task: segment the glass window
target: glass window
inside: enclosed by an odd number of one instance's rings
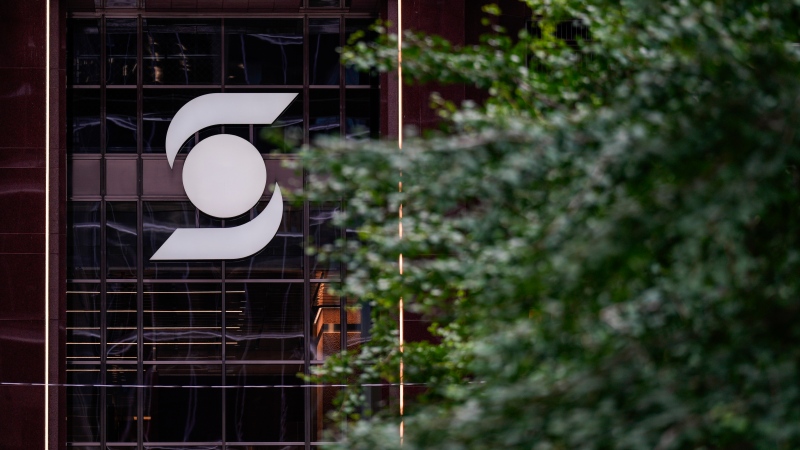
[[[327,135],[338,135],[340,132],[340,111],[339,90],[334,90],[327,89],[323,90],[312,90],[310,93],[310,115],[309,134],[312,144],[315,138]]]
[[[136,361],[138,353],[137,312],[137,286],[133,284],[108,283],[107,287],[106,300],[106,334],[107,338],[106,353],[108,360],[127,361]]]
[[[67,244],[68,251],[67,278],[72,279],[100,279],[100,253],[101,248],[100,235],[100,202],[69,202],[67,210],[68,217]]]
[[[293,153],[300,150],[303,138],[303,94],[299,93],[298,95],[282,114],[270,125],[254,125],[254,145],[261,153]]]
[[[309,0],[309,6],[312,7],[336,7],[340,6],[340,0]]]
[[[340,352],[342,348],[341,335],[341,298],[331,292],[332,283],[311,283],[311,330],[313,342],[311,348],[311,360],[320,361],[333,354]]]
[[[137,270],[137,210],[135,202],[106,202],[106,250],[107,272],[108,278],[136,278]]]
[[[209,283],[196,284],[158,283],[146,283],[143,288],[143,306],[144,314],[143,331],[144,361],[198,360],[221,359],[222,326],[221,295],[221,285]]]
[[[135,90],[129,89],[108,89],[106,93],[106,152],[111,153],[135,153],[137,150],[137,94]]]
[[[69,58],[70,63],[68,83],[72,85],[96,85],[100,83],[100,31],[99,20],[93,19],[85,20],[69,20],[67,26],[68,42],[71,58]]]
[[[67,440],[73,442],[99,442],[99,432],[101,404],[101,397],[100,388],[95,386],[100,384],[100,366],[94,365],[82,365],[67,367],[67,384],[72,386],[66,387],[67,405],[67,413],[69,418],[66,422],[67,430]]]
[[[226,439],[230,442],[304,442],[304,390],[300,385],[304,382],[297,376],[304,371],[302,365],[228,365],[226,372],[226,384],[237,387],[226,390],[226,420],[227,424]]]
[[[100,114],[101,110],[100,91],[96,89],[72,89],[68,97],[67,104],[68,129],[67,133],[68,137],[68,153],[100,153],[101,119]]]
[[[348,89],[345,93],[346,105],[345,109],[346,113],[345,118],[345,135],[347,139],[376,138],[378,137],[379,96],[378,91],[371,89]]]
[[[143,153],[164,153],[167,130],[172,119],[179,109],[191,100],[202,95],[217,91],[188,89],[175,90],[153,89],[145,89],[143,95]],[[194,146],[194,139],[190,138],[181,149],[182,153]]]
[[[110,85],[135,85],[137,81],[137,28],[136,19],[106,19],[106,83]]]
[[[301,85],[303,81],[303,21],[299,19],[282,19],[252,20],[233,19],[225,21],[226,41],[226,84],[262,85]]]
[[[345,44],[350,45],[351,38],[357,33],[363,36],[360,40],[374,40],[376,34],[368,29],[375,21],[371,19],[347,19],[345,23]],[[371,85],[376,86],[378,81],[377,72],[365,72],[357,71],[353,66],[345,66],[345,84],[350,85]]]
[[[143,19],[143,52],[144,84],[219,84],[221,80],[221,24],[219,20],[203,20]]]
[[[334,214],[339,210],[339,205],[334,203],[328,204],[313,204],[310,206],[309,229],[309,239],[312,245],[319,247],[332,246],[336,240],[340,238],[341,229],[333,225]],[[323,260],[317,254],[310,258],[310,275],[311,279],[323,279],[338,278],[340,275],[340,263],[327,259]]]
[[[100,360],[101,330],[101,301],[99,284],[68,284],[66,297],[67,303],[67,361]]]
[[[222,380],[221,365],[146,365],[144,380],[150,388],[144,390],[144,442],[214,442],[221,441],[222,409],[222,390],[211,386],[219,386]],[[188,448],[182,445],[178,448]]]
[[[339,32],[339,19],[309,19],[309,85],[339,85],[340,56],[336,49],[340,47]]]
[[[107,366],[106,375],[107,379],[106,384],[111,386],[106,388],[106,438],[108,442],[136,442],[137,438],[138,411],[137,404],[137,388],[131,387],[138,385],[136,364],[117,364]]]
[[[227,283],[226,288],[226,354],[228,360],[304,360],[303,316],[303,283],[278,284],[274,283]]]

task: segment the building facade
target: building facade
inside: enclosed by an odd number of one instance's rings
[[[0,217],[0,403],[0,447],[11,449],[62,448],[85,449],[309,449],[321,444],[335,388],[306,385],[299,376],[343,348],[355,348],[369,337],[368,312],[355,301],[330,294],[345,275],[342,267],[305,254],[305,245],[348,237],[330,223],[333,213],[344,206],[345,198],[323,203],[285,203],[276,236],[254,256],[236,260],[158,261],[150,259],[177,228],[233,228],[255,220],[275,194],[272,185],[301,189],[306,179],[282,165],[302,145],[323,134],[349,139],[396,137],[404,125],[431,126],[437,117],[426,105],[433,89],[456,101],[481,95],[467,86],[399,88],[396,76],[359,73],[339,63],[337,49],[379,17],[406,28],[436,33],[462,45],[478,39],[482,2],[373,0],[13,0],[0,4],[0,19],[4,32],[0,62]],[[245,213],[227,219],[204,214],[187,196],[181,176],[189,150],[215,134],[242,138],[258,151],[267,171],[267,186],[258,202]],[[185,141],[173,165],[165,153],[167,130],[176,113],[192,99],[209,94],[297,94],[273,123],[219,124],[201,129]],[[530,16],[520,5],[504,5],[506,25],[521,27]],[[423,336],[425,326],[415,317],[406,317],[405,330],[409,340]]]

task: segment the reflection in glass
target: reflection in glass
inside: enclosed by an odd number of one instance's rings
[[[151,261],[150,259],[161,246],[177,228],[196,228],[196,208],[189,202],[157,202],[143,202],[143,239],[144,279],[178,279],[201,278],[215,278],[220,276],[221,266],[218,261],[203,262],[172,261]],[[209,222],[200,222],[201,227],[217,226],[218,221],[202,214],[201,218]]]
[[[143,307],[144,311],[143,334],[144,356],[145,361],[220,359],[222,335],[221,323],[221,286],[217,284],[198,284],[146,283],[144,287]]]
[[[265,248],[251,257],[236,261],[231,261],[226,264],[226,278],[268,278],[303,279],[302,267],[303,261],[303,242],[302,227],[303,213],[302,209],[285,203],[281,224],[275,236]],[[241,225],[250,221],[253,216],[246,215],[225,221],[226,227],[231,227]],[[258,213],[266,207],[268,201],[260,201],[257,209]]]
[[[137,268],[137,229],[136,202],[106,202],[106,250],[107,272],[108,278],[136,278]]]
[[[151,89],[144,90],[142,123],[143,153],[163,153],[165,149],[165,143],[167,130],[171,121],[178,110],[191,100],[202,95],[213,92],[209,90],[176,90]],[[182,154],[194,145],[194,139],[189,137],[188,142],[183,145],[181,152]]]
[[[303,94],[300,92],[287,109],[270,125],[255,125],[254,130],[254,145],[260,152],[265,153],[275,152],[278,153],[292,153],[298,151],[303,138]]]
[[[334,400],[336,396],[342,389],[338,387],[320,386],[319,387],[307,388],[311,397],[311,441],[324,441],[326,436],[324,435],[324,431],[333,429],[335,425],[328,413],[335,409]]]
[[[303,315],[303,283],[284,284],[262,283],[251,283],[247,284],[230,283],[226,285],[226,352],[228,360],[304,360]]]
[[[106,353],[108,360],[130,360],[135,361],[137,357],[137,297],[135,284],[123,284],[109,283],[107,287],[106,302],[107,343]]]
[[[330,283],[311,283],[311,314],[312,352],[311,359],[317,361],[322,360],[331,355],[340,352],[342,348],[341,335],[341,298],[331,292],[331,287],[339,287]]]
[[[152,386],[166,386],[145,388],[144,409],[144,442],[221,442],[222,402],[222,389],[210,387],[221,385],[221,366],[213,365],[206,366],[188,365],[147,365],[145,369],[145,384]]]
[[[114,386],[106,388],[106,419],[107,441],[112,442],[137,442],[137,389],[129,386],[137,386],[137,367],[134,363],[126,365],[111,365],[107,366],[106,384]]]
[[[220,74],[221,26],[219,20],[199,20],[143,19],[143,46],[144,84],[220,84]]]
[[[337,85],[339,82],[339,72],[340,68],[339,57],[339,53],[335,50],[340,46],[339,35],[339,19],[309,19],[309,84],[314,85]]]
[[[68,202],[67,255],[67,279],[100,279],[99,269],[100,263],[100,202]]]
[[[69,420],[66,421],[67,429],[67,440],[73,442],[99,442],[100,404],[100,388],[92,386],[100,384],[100,366],[82,365],[80,366],[68,366],[67,371],[67,384],[74,385],[66,387],[67,407]]]
[[[227,73],[226,84],[265,85],[301,85],[303,73],[303,32],[301,19],[240,20],[232,19],[225,22],[226,42],[226,69]]]
[[[300,365],[276,366],[242,365],[243,366],[228,365],[226,372],[226,384],[239,387],[226,390],[227,394],[226,405],[226,439],[231,442],[304,442],[304,389],[300,387],[302,381],[297,374],[303,371]],[[288,386],[261,388],[257,386]],[[244,386],[255,386],[250,388]]]
[[[68,139],[68,153],[100,153],[100,105],[100,91],[96,89],[73,89],[68,97],[67,106],[67,117],[71,118],[68,122],[68,129],[67,133]]]
[[[67,357],[69,361],[100,359],[101,307],[100,284],[68,284],[66,297],[67,305]]]
[[[309,117],[310,115],[309,132],[311,143],[316,138],[325,135],[339,135],[340,131],[340,111],[339,90],[312,90],[310,94]]]
[[[135,85],[137,80],[137,68],[136,64],[137,52],[137,25],[135,19],[106,19],[106,71],[106,84]]]
[[[71,20],[67,22],[68,45],[70,58],[69,78],[68,83],[74,85],[96,85],[100,83],[100,47],[99,20],[95,19],[86,19],[84,20]]]
[[[110,89],[106,91],[106,151],[110,153],[119,153],[124,152],[133,153],[137,152],[136,143],[137,121],[136,113],[137,107],[136,91],[127,89],[121,90],[116,89],[112,90]]]
[[[340,235],[341,229],[333,225],[333,220],[334,216],[339,209],[338,204],[330,203],[326,204],[313,204],[310,206],[309,227],[309,237],[312,245],[319,248],[332,246],[336,240]],[[340,263],[327,259],[323,261],[317,253],[310,257],[310,275],[312,279],[319,279],[338,278],[340,275]]]
[[[363,32],[363,37],[359,40],[370,41],[375,40],[375,33],[368,29],[375,21],[371,19],[347,19],[345,23],[345,42],[349,45],[351,37],[357,32]],[[350,85],[377,85],[378,80],[376,72],[362,72],[357,70],[352,66],[345,66],[345,84]]]
[[[378,132],[379,98],[377,90],[360,90],[347,90],[345,94],[346,98],[345,134],[347,139],[378,138]]]

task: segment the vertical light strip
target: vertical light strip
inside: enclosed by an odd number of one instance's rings
[[[44,370],[44,449],[48,450],[49,446],[49,334],[50,330],[49,315],[50,301],[49,297],[50,231],[50,104],[50,0],[45,0],[46,28],[46,37],[45,44],[46,48],[45,101],[45,215],[44,294],[44,326]]]
[[[402,0],[397,0],[398,9],[397,11],[398,25],[397,29],[398,41],[398,74],[398,149],[402,151],[403,141],[403,91],[402,68]],[[399,349],[401,356],[399,370],[399,406],[400,420],[399,434],[401,446],[403,444],[404,434],[404,364],[402,356],[404,349],[404,302],[402,296],[399,300]],[[399,223],[398,230],[399,237],[402,238],[402,220],[403,212],[401,203],[398,214]],[[403,257],[400,253],[399,260],[399,271],[402,276],[403,273]],[[402,193],[402,171],[400,174],[401,179],[398,184],[398,190]]]

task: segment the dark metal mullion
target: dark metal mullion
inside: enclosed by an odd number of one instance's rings
[[[311,317],[310,282],[310,258],[305,250],[309,240],[309,218],[310,208],[308,199],[304,199],[303,205],[303,300],[304,351],[304,374],[310,374]],[[304,140],[305,145],[309,142],[309,124],[310,118],[309,107],[310,103],[309,80],[309,19],[306,14],[303,19],[303,118]],[[306,450],[310,450],[311,434],[311,393],[308,387],[303,388],[304,410],[304,445]],[[306,168],[303,168],[302,180],[304,192],[307,187],[308,174]],[[304,7],[308,5],[308,0],[303,0]]]
[[[137,18],[137,152],[138,156],[137,171],[137,285],[137,384],[141,387],[144,383],[144,369],[143,360],[144,356],[143,327],[144,316],[143,281],[143,205],[142,197],[143,191],[143,161],[142,157],[143,147],[143,44],[143,20],[140,14]],[[144,388],[138,387],[136,391],[137,405],[137,443],[140,448],[143,444],[144,424]]]
[[[303,21],[303,143],[308,145],[309,141],[310,131],[309,132],[310,124],[310,99],[309,82],[310,78],[309,67],[309,21],[308,16],[304,16]]]
[[[339,73],[340,77],[339,84],[339,100],[340,102],[339,106],[340,112],[340,136],[345,137],[345,131],[346,120],[345,111],[345,89],[346,85],[345,80],[345,66],[340,61],[339,68]],[[340,22],[339,32],[340,48],[343,48],[346,43],[345,36],[345,16],[341,15],[339,20]]]
[[[107,141],[106,132],[106,66],[107,62],[106,49],[105,17],[101,15],[100,19],[100,94],[101,98],[100,123],[100,137],[101,167],[100,182],[102,226],[101,231],[101,287],[100,324],[101,333],[100,362],[100,382],[102,386],[100,390],[100,431],[99,436],[101,447],[105,449],[107,438],[107,406],[107,387],[107,356],[107,285],[106,280],[107,276],[106,243],[107,212],[105,195],[106,177],[106,147]]]

